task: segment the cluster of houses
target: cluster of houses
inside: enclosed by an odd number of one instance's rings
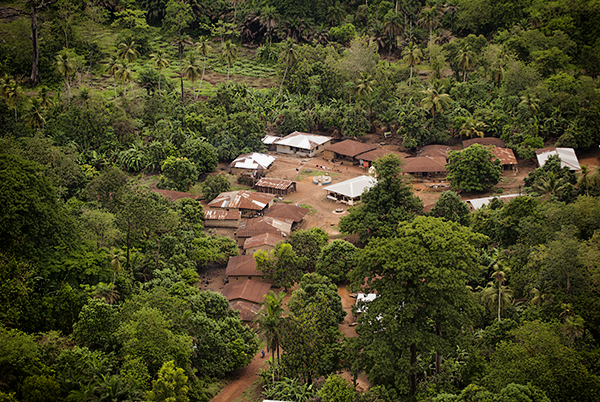
[[[230,258],[225,273],[227,283],[222,292],[234,309],[238,310],[243,321],[252,321],[271,285],[262,279],[262,274],[256,267],[254,253],[260,250],[271,251],[278,242],[284,241],[300,224],[309,210],[297,205],[275,202],[275,198],[287,195],[296,190],[296,182],[265,176],[277,158],[271,155],[256,153],[239,155],[228,167],[232,174],[249,177],[256,191],[232,191],[222,193],[208,204],[205,214],[205,228],[229,228],[234,230],[234,237],[241,250],[241,255]],[[447,157],[452,148],[444,145],[431,145],[421,148],[416,156],[411,157],[407,154],[384,149],[376,145],[347,140],[332,144],[331,137],[295,132],[285,137],[266,136],[262,141],[274,152],[301,157],[313,157],[323,154],[323,158],[335,163],[362,166],[366,172],[377,158],[393,153],[403,158],[405,162],[403,172],[417,177],[442,178],[446,176]],[[354,206],[365,191],[377,183],[377,179],[369,175],[363,175],[341,182],[324,186],[326,199]],[[464,149],[476,143],[488,147],[491,153],[500,160],[504,169],[513,169],[518,164],[514,154],[501,139],[494,138],[477,138],[463,141]],[[564,165],[574,170],[580,169],[575,152],[567,148],[547,148],[536,151],[540,166],[544,165],[549,156],[558,155]],[[491,201],[491,197],[467,201],[476,209]],[[519,196],[515,194],[501,197],[508,198]]]

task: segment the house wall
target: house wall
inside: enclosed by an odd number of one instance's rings
[[[295,188],[295,184],[293,183],[285,189],[270,188],[270,187],[257,186],[256,189],[259,192],[271,194],[284,195],[286,195],[296,190]]]
[[[245,280],[252,279],[261,281],[262,279],[262,274],[261,276],[257,276],[239,275],[230,275],[228,276],[229,282],[240,280]]]
[[[238,228],[239,225],[241,221],[241,219],[233,220],[229,220],[209,219],[205,219],[204,222],[204,226],[207,227],[213,227],[234,228]]]
[[[245,249],[244,252],[245,255],[252,255],[256,252],[260,250],[265,250],[263,251],[269,252],[274,249],[274,247],[269,245],[261,245],[263,246],[259,246],[251,248]]]

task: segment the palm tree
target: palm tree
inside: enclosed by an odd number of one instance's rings
[[[115,98],[117,97],[117,77],[119,73],[123,68],[123,66],[120,60],[116,57],[111,57],[108,62],[108,70],[109,74],[113,77],[114,82],[114,86]]]
[[[103,299],[109,304],[115,304],[120,298],[119,292],[115,289],[114,284],[107,284],[100,281],[96,286],[94,292],[93,297],[97,299]]]
[[[404,25],[402,17],[399,13],[395,13],[390,10],[384,18],[384,33],[387,37],[389,42],[388,61],[388,64],[391,64],[391,50],[394,43],[401,34],[402,34]]]
[[[140,55],[138,50],[139,46],[134,40],[131,39],[126,41],[119,44],[118,46],[119,50],[117,52],[118,57],[128,63],[134,62]]]
[[[72,58],[70,52],[62,52],[56,56],[56,68],[59,74],[63,76],[66,84],[69,98],[72,98],[70,86],[69,77],[75,73],[75,64]]]
[[[46,121],[43,116],[41,102],[39,99],[33,98],[31,103],[25,115],[26,125],[31,127],[36,130],[41,128],[42,130],[46,123]]]
[[[280,83],[280,88],[278,96],[281,96],[282,87],[288,71],[290,65],[294,63],[297,55],[295,47],[295,41],[291,38],[287,38],[285,42],[283,42],[280,53],[279,58],[284,62],[286,66],[281,84]]]
[[[271,351],[273,365],[276,365],[275,352],[277,352],[277,359],[279,359],[279,350],[282,333],[283,324],[285,319],[283,316],[283,298],[287,295],[283,292],[278,294],[271,290],[266,296],[264,301],[261,303],[262,307],[262,311],[257,316],[255,321],[258,325],[258,332],[260,337],[266,340],[267,346],[267,351]],[[275,382],[275,368],[272,373],[273,384]]]
[[[271,40],[273,29],[277,27],[277,21],[279,16],[275,7],[273,6],[266,6],[261,8],[260,13],[259,20],[262,25],[266,28],[268,41],[271,42]]]
[[[419,25],[429,30],[429,43],[433,43],[433,30],[438,26],[440,19],[440,12],[435,5],[430,7],[424,7],[421,12],[419,21]]]
[[[40,107],[44,109],[47,109],[54,105],[54,102],[46,86],[42,86],[40,92]]]
[[[229,86],[229,81],[231,65],[234,63],[237,58],[237,52],[238,50],[234,43],[230,40],[224,42],[221,54],[221,60],[226,62],[228,66],[227,87]]]
[[[569,339],[569,344],[572,349],[575,339],[582,337],[584,333],[584,322],[583,318],[578,315],[575,315],[571,308],[573,307],[569,304],[562,304],[563,311],[559,316],[563,317],[564,323],[562,330],[563,335]]]
[[[539,111],[539,104],[540,100],[534,97],[529,94],[528,94],[524,96],[521,96],[521,100],[520,104],[522,104],[526,106],[528,111],[532,117],[536,115]]]
[[[586,196],[589,196],[589,190],[592,185],[591,177],[590,173],[591,171],[588,165],[582,165],[580,175],[577,182],[577,185],[579,189],[585,189],[585,192]]]
[[[560,195],[569,183],[564,179],[566,178],[559,177],[553,172],[548,172],[545,177],[541,177],[537,179],[530,189],[540,195],[555,196]]]
[[[203,55],[203,69],[201,78],[200,83],[198,89],[198,94],[200,93],[200,89],[205,75],[206,67],[207,55],[214,49],[210,45],[210,40],[208,37],[201,36],[195,50]]]
[[[17,122],[18,115],[17,114],[17,110],[18,106],[22,99],[24,99],[25,95],[21,87],[17,83],[14,79],[10,78],[6,73],[5,75],[0,81],[0,94],[6,101],[7,105],[14,109],[14,114],[15,122]]]
[[[465,119],[460,129],[459,133],[461,136],[465,136],[469,138],[476,136],[483,138],[484,136],[483,128],[488,127],[484,122],[479,120],[477,115],[468,115]]]
[[[185,46],[191,44],[191,40],[190,37],[184,34],[179,36],[174,39],[174,44],[177,46],[179,55],[179,61],[180,71],[179,71],[181,91],[181,98],[183,102],[183,50]]]
[[[113,287],[116,279],[116,274],[122,270],[122,261],[124,261],[126,257],[125,251],[121,249],[113,249],[109,255],[110,261],[111,266],[113,270],[113,279],[112,283]]]
[[[160,53],[151,54],[152,59],[153,67],[158,69],[159,71],[159,81],[158,85],[159,95],[161,94],[161,83],[162,69],[166,68],[168,67],[170,63],[169,62],[166,58],[166,56],[164,52],[160,52]]]
[[[131,70],[132,65],[128,64],[127,66],[122,67],[122,69],[118,72],[118,76],[123,83],[125,88],[128,81],[130,83],[132,92],[133,94],[133,87],[134,75],[132,69]]]
[[[420,91],[426,96],[421,101],[422,107],[429,111],[435,119],[437,113],[442,113],[450,107],[452,100],[448,94],[444,93],[440,93],[434,88],[430,88],[424,91]]]
[[[506,309],[506,307],[512,303],[512,297],[513,299],[512,291],[506,285],[502,285],[505,279],[505,273],[502,271],[496,271],[491,275],[497,279],[497,282],[490,281],[481,294],[482,300],[487,306],[490,311],[494,311],[497,307],[498,321],[501,321],[501,312]]]
[[[369,95],[373,92],[373,88],[376,84],[376,82],[371,75],[365,72],[361,72],[361,74],[356,84],[357,97],[365,97]]]
[[[413,70],[414,65],[419,63],[423,56],[422,51],[411,41],[403,50],[402,55],[404,60],[410,67],[410,79],[409,86],[412,82]]]
[[[465,48],[460,50],[456,58],[457,63],[463,72],[463,82],[467,81],[467,72],[472,69],[475,63],[474,57],[471,51],[469,46],[465,46]]]
[[[186,78],[192,81],[192,93],[196,100],[197,98],[195,91],[195,81],[200,77],[199,68],[194,54],[191,54],[184,68],[183,72]]]

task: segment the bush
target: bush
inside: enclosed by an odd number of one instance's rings
[[[217,174],[219,175],[209,176],[203,184],[202,183],[201,189],[204,199],[211,201],[219,195],[220,193],[230,191],[231,188],[230,183],[226,176],[222,174]]]
[[[170,156],[163,162],[162,169],[163,173],[157,187],[163,189],[168,189],[180,191],[187,191],[198,179],[198,170],[195,164],[186,158],[177,158]]]

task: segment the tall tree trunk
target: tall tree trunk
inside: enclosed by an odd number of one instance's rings
[[[278,97],[281,96],[282,88],[289,66],[289,64],[287,64],[286,67],[282,81],[280,85],[280,89],[279,92]]]
[[[411,397],[415,395],[417,388],[417,377],[416,373],[411,373],[409,376],[409,385],[410,383],[409,396]],[[415,365],[417,361],[417,355],[416,344],[412,343],[410,347],[410,360],[411,370],[413,370]]]
[[[203,70],[200,83],[199,82],[198,93],[198,97],[201,88],[201,84],[202,85],[205,74],[206,66],[206,55],[204,55],[204,59]]]
[[[65,81],[67,88],[68,93],[68,97],[70,98],[72,97],[69,81],[67,74],[65,72]]]
[[[181,94],[181,101],[183,102],[184,93],[183,92],[183,82],[182,63],[182,53],[183,47],[180,43],[179,48],[180,67],[180,76]]]
[[[33,0],[29,0],[30,5],[31,29],[31,36],[33,52],[32,54],[33,58],[32,63],[32,70],[30,79],[33,85],[37,85],[40,81],[39,62],[39,54],[38,31],[37,14],[38,10],[35,5]],[[44,4],[42,2],[42,7]]]
[[[441,374],[442,355],[436,351],[435,363],[436,369],[436,373],[437,375]],[[440,339],[441,337],[441,329],[439,323],[435,323],[435,333]]]

